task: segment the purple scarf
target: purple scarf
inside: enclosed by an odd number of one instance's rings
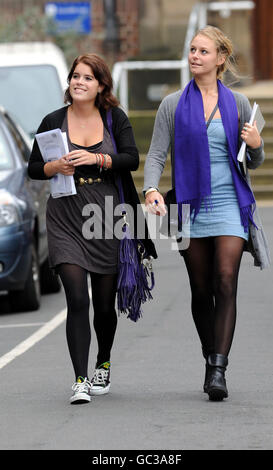
[[[174,153],[175,159],[175,182],[176,200],[180,208],[182,203],[191,205],[191,211],[194,220],[198,213],[203,200],[206,207],[210,206],[211,184],[209,146],[201,92],[193,78],[184,90],[176,108],[175,119]],[[241,222],[246,233],[250,222],[254,224],[253,215],[255,208],[255,199],[246,179],[242,175],[238,166],[237,158],[238,148],[238,114],[236,102],[232,92],[218,80],[218,104],[228,144],[230,168],[240,210]]]

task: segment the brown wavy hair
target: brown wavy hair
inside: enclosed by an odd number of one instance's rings
[[[109,109],[109,108],[118,106],[119,102],[117,98],[113,95],[112,90],[113,86],[113,82],[111,74],[107,64],[101,57],[96,54],[86,54],[76,57],[71,67],[67,80],[69,85],[73,74],[76,67],[79,63],[84,63],[90,67],[96,80],[104,87],[102,91],[98,93],[96,98],[95,105],[99,108]],[[64,103],[74,103],[72,98],[68,87],[65,92],[64,99]]]

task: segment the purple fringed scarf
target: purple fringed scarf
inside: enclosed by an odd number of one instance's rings
[[[122,229],[124,235],[120,241],[119,250],[117,290],[117,302],[119,312],[125,313],[132,321],[136,322],[142,315],[141,304],[153,298],[151,292],[155,284],[154,274],[152,268],[151,259],[144,263],[145,253],[145,247],[141,241],[132,237],[128,224],[124,224]],[[125,204],[122,182],[120,175],[117,175],[117,182],[119,191],[120,203],[124,206],[121,214],[126,215]],[[117,153],[117,149],[112,128],[112,115],[111,110],[107,112],[107,122],[114,150]],[[150,286],[148,282],[149,278],[152,281]]]
[[[175,133],[174,144],[175,166],[175,182],[176,200],[181,209],[181,204],[190,204],[194,220],[200,209],[203,200],[206,207],[210,206],[211,186],[210,163],[209,147],[201,92],[193,78],[184,90],[176,108],[175,117]],[[253,215],[255,208],[255,200],[252,192],[246,180],[242,175],[239,169],[237,160],[238,146],[238,114],[236,102],[232,92],[218,80],[218,104],[228,144],[229,154],[229,161],[240,210],[241,222],[246,233],[250,222],[254,224]]]

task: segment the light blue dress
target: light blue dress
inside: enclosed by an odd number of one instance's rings
[[[199,212],[193,224],[191,216],[190,238],[196,238],[226,235],[231,235],[241,237],[248,241],[248,235],[241,224],[239,208],[235,189],[230,168],[229,161],[227,140],[221,119],[213,119],[210,124],[207,131],[208,135],[211,169],[211,195],[212,207],[206,208],[203,201]]]

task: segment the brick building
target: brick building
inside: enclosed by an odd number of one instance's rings
[[[90,0],[91,10],[91,18],[92,28],[90,34],[86,35],[79,35],[75,40],[78,54],[86,51],[92,51],[104,55],[111,62],[132,58],[138,55],[140,51],[139,46],[139,26],[140,0]],[[35,8],[39,10],[41,16],[43,15],[45,6],[50,0],[1,0],[0,7],[0,29],[3,22],[10,25],[27,10],[31,16],[31,9]],[[58,0],[58,3],[81,3],[77,0]],[[45,33],[41,31],[36,40],[45,39]],[[46,39],[56,41],[56,38],[48,36]],[[21,37],[14,37],[14,40],[26,40]],[[24,36],[28,38],[27,31]]]

